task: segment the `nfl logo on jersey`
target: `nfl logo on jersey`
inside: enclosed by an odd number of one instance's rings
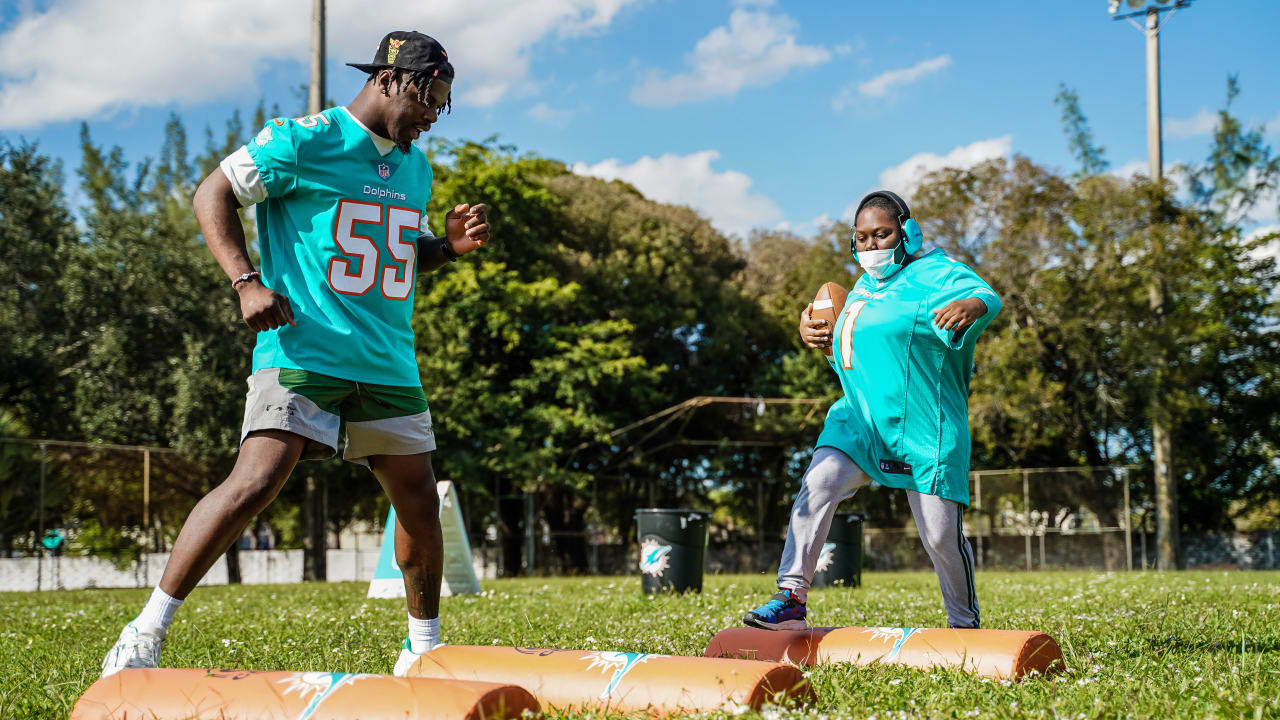
[[[390,168],[387,164],[383,163],[378,165],[377,168],[378,175],[384,180],[389,179],[391,173]]]

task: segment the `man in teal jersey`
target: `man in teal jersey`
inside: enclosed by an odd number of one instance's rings
[[[369,76],[353,103],[301,118],[271,120],[251,141],[230,156],[200,185],[193,203],[206,243],[239,294],[243,320],[258,333],[237,462],[230,476],[197,504],[182,528],[163,575],[142,613],[128,624],[102,664],[104,677],[126,668],[155,667],[174,612],[218,558],[277,494],[298,460],[333,456],[345,425],[344,458],[370,467],[396,509],[395,548],[406,586],[409,631],[394,670],[399,675],[437,642],[443,547],[430,454],[437,446],[416,362],[411,317],[417,273],[432,271],[484,245],[490,238],[484,205],[458,205],[445,217],[445,238],[436,238],[427,227],[426,207],[431,195],[432,170],[425,154],[412,143],[449,108],[453,68],[439,42],[418,32],[393,32],[382,39],[371,65],[353,65]],[[252,267],[236,208],[255,204],[262,270]]]
[[[794,506],[778,577],[779,593],[743,618],[747,624],[768,629],[806,628],[806,596],[837,505],[869,481],[906,490],[916,526],[937,572],[950,626],[972,628],[980,626],[971,548],[963,533],[962,512],[969,502],[968,481],[970,450],[967,401],[976,340],[1002,307],[998,295],[973,270],[937,249],[918,255],[921,234],[905,202],[892,192],[878,191],[864,198],[855,214],[854,257],[866,271],[853,287],[833,329],[811,318],[812,304],[801,314],[800,335],[809,348],[834,347],[829,361],[846,394],[830,408]]]

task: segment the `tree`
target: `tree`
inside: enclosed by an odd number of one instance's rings
[[[62,197],[63,176],[58,165],[38,152],[38,147],[25,143],[15,147],[0,139],[0,328],[4,328],[5,342],[0,345],[0,408],[11,408],[15,421],[41,436],[74,431],[66,415],[57,411],[58,402],[68,393],[72,381],[63,370],[62,358],[84,343],[69,334],[58,280],[79,237]]]
[[[1270,197],[1277,205],[1272,210],[1280,210],[1280,157],[1272,157],[1270,148],[1265,142],[1266,134],[1264,125],[1247,131],[1240,120],[1230,114],[1230,107],[1240,91],[1236,75],[1227,78],[1225,105],[1219,112],[1210,153],[1204,164],[1179,168],[1188,177],[1192,201],[1202,209],[1215,215],[1217,222],[1226,227],[1238,227],[1248,222],[1249,215]]]
[[[1002,295],[1005,309],[980,345],[970,407],[978,467],[1132,464],[1150,467],[1151,432],[1146,411],[1157,394],[1179,432],[1174,442],[1181,492],[1182,525],[1191,531],[1229,527],[1233,503],[1246,497],[1269,498],[1275,483],[1275,424],[1279,418],[1274,376],[1280,366],[1273,295],[1277,274],[1272,260],[1256,256],[1257,240],[1246,240],[1239,229],[1220,225],[1221,215],[1178,203],[1163,187],[1104,175],[1068,180],[1021,157],[932,174],[915,196],[926,235],[962,257],[980,257],[980,271]],[[1153,323],[1146,290],[1154,275],[1166,276],[1167,309],[1162,323]],[[1166,375],[1155,374],[1151,357],[1168,356]]]
[[[1095,145],[1087,119],[1080,106],[1079,97],[1075,90],[1061,83],[1054,101],[1062,110],[1061,120],[1071,153],[1081,164],[1079,176],[1097,175],[1106,171],[1109,165],[1105,158],[1105,148]]]

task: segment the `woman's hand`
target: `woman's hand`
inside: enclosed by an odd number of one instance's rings
[[[812,312],[813,306],[811,302],[806,309],[801,312],[799,326],[799,333],[806,347],[817,349],[823,349],[831,346],[832,338],[832,328],[828,327],[827,321],[819,319],[812,319]]]
[[[966,329],[984,315],[989,310],[983,301],[975,297],[971,297],[954,301],[941,308],[934,310],[934,323],[936,327],[950,331],[960,331]]]

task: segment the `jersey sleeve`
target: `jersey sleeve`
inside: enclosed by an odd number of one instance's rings
[[[267,191],[257,167],[249,153],[247,147],[243,146],[219,162],[219,167],[230,183],[233,191],[241,207],[247,207],[258,203],[266,199]]]
[[[978,337],[992,321],[1002,308],[1002,301],[996,292],[975,272],[965,264],[954,261],[954,266],[943,279],[942,286],[931,297],[931,306],[926,318],[935,335],[948,347],[953,350],[960,350],[968,344],[976,343]],[[981,300],[987,308],[986,312],[967,328],[960,331],[951,331],[938,327],[934,322],[933,311],[941,309],[951,302],[971,297]]]
[[[298,164],[298,139],[294,132],[293,123],[283,117],[269,121],[253,140],[246,144],[245,148],[256,169],[265,192],[265,197],[280,197],[288,194],[294,190],[297,184]]]

